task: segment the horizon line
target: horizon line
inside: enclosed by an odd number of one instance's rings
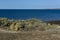
[[[60,8],[53,8],[51,9],[0,9],[1,10],[60,10]]]

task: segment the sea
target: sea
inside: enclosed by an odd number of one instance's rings
[[[2,18],[15,19],[27,19],[34,18],[46,21],[53,20],[60,20],[60,9],[0,9],[0,17]]]

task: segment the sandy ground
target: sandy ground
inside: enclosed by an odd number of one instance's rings
[[[52,31],[54,30],[48,31],[34,31],[24,32],[26,31],[21,32],[11,31],[13,32],[9,31],[10,32],[6,31],[2,30],[2,32],[0,29],[0,40],[60,40],[60,31],[59,30],[55,31],[57,30]]]

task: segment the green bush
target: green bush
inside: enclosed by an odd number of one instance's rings
[[[14,30],[15,28],[15,26],[13,22],[10,26],[10,30]]]
[[[32,18],[33,19],[21,20],[12,20],[14,19],[10,20],[12,19],[0,18],[0,29],[2,26],[2,28],[6,27],[8,29],[17,31],[21,30],[19,31],[29,31],[38,30],[42,31],[52,28],[52,24],[51,26],[48,22],[48,24],[43,21],[42,21],[38,19]]]

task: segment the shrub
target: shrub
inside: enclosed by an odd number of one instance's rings
[[[16,23],[15,28],[16,31],[19,30],[20,23]]]
[[[14,30],[15,29],[15,25],[14,24],[16,23],[12,23],[10,26],[10,30]]]
[[[48,24],[40,20],[34,18],[26,20],[15,20],[11,19],[13,20],[8,19],[4,18],[6,19],[2,18],[0,18],[0,27],[5,28],[3,27],[8,27],[8,29],[18,31],[18,30],[23,31],[30,31],[37,30],[44,31],[48,29],[53,28],[52,24],[51,26],[49,22]],[[58,27],[59,27],[59,26],[58,25]]]

